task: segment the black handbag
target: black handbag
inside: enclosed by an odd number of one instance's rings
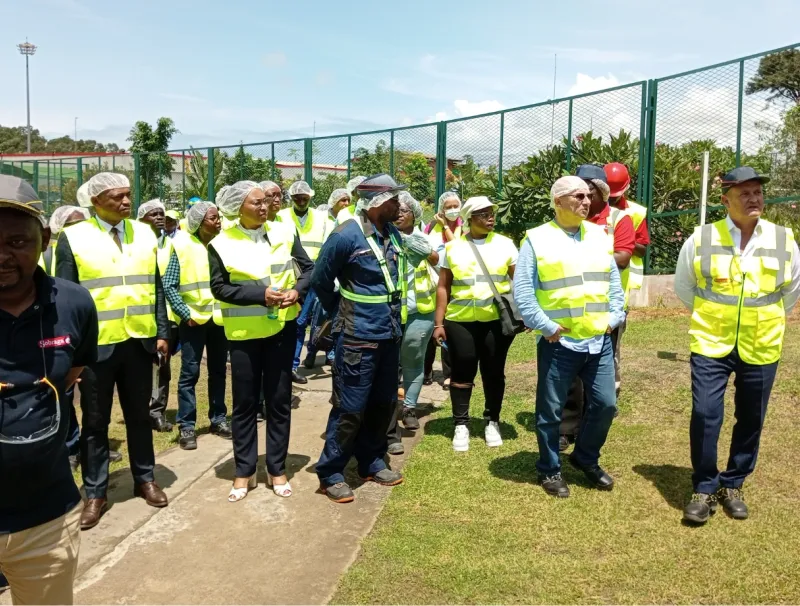
[[[499,312],[502,330],[503,334],[510,337],[523,332],[526,328],[520,313],[513,298],[512,293],[500,294],[497,289],[489,273],[477,247],[473,241],[470,235],[467,239],[476,258],[480,266],[490,285]]]

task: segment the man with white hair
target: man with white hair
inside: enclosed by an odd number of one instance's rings
[[[83,480],[87,499],[81,518],[81,528],[85,530],[97,525],[107,506],[107,492],[109,480],[109,448],[108,433],[115,386],[125,420],[131,469],[134,481],[134,496],[144,498],[149,505],[162,508],[168,504],[167,496],[155,482],[154,473],[155,458],[148,405],[152,389],[152,362],[157,353],[162,359],[167,359],[169,330],[165,298],[156,259],[157,239],[149,227],[137,221],[131,221],[131,189],[127,176],[115,173],[98,173],[88,183],[88,192],[96,213],[95,217],[64,230],[59,239],[57,254],[57,277],[81,284],[92,296],[98,311],[99,331],[98,361],[88,367],[94,377],[90,404],[83,412],[81,444]]]
[[[611,491],[615,480],[599,466],[600,451],[605,442],[616,408],[613,355],[609,333],[624,320],[624,296],[611,241],[603,228],[585,221],[591,205],[591,194],[584,180],[574,175],[558,179],[551,189],[551,206],[555,212],[554,220],[528,231],[520,252],[514,279],[514,297],[526,326],[542,333],[537,346],[536,432],[540,456],[536,465],[540,483],[549,495],[564,498],[569,497],[569,488],[562,476],[559,454],[559,427],[568,389],[577,376],[582,380],[587,393],[587,407],[570,461],[598,489]]]

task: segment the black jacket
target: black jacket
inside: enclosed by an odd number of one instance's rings
[[[158,268],[156,265],[156,312],[157,334],[155,338],[139,339],[148,353],[155,354],[156,350],[156,339],[168,340],[170,332],[166,300]],[[78,268],[66,234],[62,232],[59,237],[56,252],[56,277],[80,284]],[[116,345],[98,345],[98,362],[102,362],[110,357]]]

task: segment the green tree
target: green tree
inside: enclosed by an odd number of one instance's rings
[[[382,138],[376,144],[374,151],[362,147],[355,150],[351,164],[351,171],[352,175],[360,175],[367,176],[379,173],[388,173],[390,162],[389,151],[385,142]]]
[[[208,196],[208,188],[209,166],[206,158],[201,151],[192,149],[187,164],[187,169],[185,175],[186,188],[183,195],[184,202],[189,199],[196,196],[206,200]],[[225,155],[218,149],[214,149],[214,173],[215,193],[221,188],[224,183],[222,176],[224,171],[226,159]]]
[[[223,184],[229,185],[241,180],[250,180],[258,182],[270,179],[280,184],[284,176],[271,159],[263,159],[254,157],[251,153],[244,151],[244,147],[240,146],[233,155],[222,154],[226,157],[224,161],[225,166],[221,176],[222,181],[217,183],[217,189]]]
[[[412,196],[420,202],[430,202],[435,194],[435,184],[433,171],[425,155],[421,153],[413,153],[403,158],[398,170],[398,180],[407,185]]]
[[[4,127],[0,124],[0,154],[8,154],[25,153],[27,149],[26,126],[10,127]],[[31,149],[32,153],[39,153],[45,151],[47,141],[40,133],[38,129],[33,129],[31,135]]]
[[[179,132],[171,118],[163,117],[157,121],[155,128],[143,121],[137,121],[131,130],[128,139],[131,143],[130,152],[139,154],[142,200],[159,197],[167,200],[171,194],[171,188],[169,182],[172,175],[173,165],[172,159],[167,152],[172,137]]]
[[[347,180],[346,174],[329,173],[319,177],[314,177],[311,186],[315,193],[313,202],[315,206],[327,204],[329,197],[335,189],[342,188],[346,188]]]
[[[749,95],[761,92],[769,92],[771,96],[767,100],[771,102],[781,99],[787,100],[796,105],[800,105],[800,49],[791,49],[778,53],[774,53],[761,58],[757,72],[747,85],[745,93]]]
[[[78,184],[76,179],[70,178],[65,180],[60,188],[56,185],[51,184],[50,189],[51,193],[55,195],[60,194],[63,204],[70,205],[76,205]],[[95,164],[83,167],[82,174],[83,182],[86,182],[97,173],[111,170],[109,165],[104,165],[99,167]],[[130,170],[126,170],[116,167],[113,171],[119,173],[126,175],[131,183],[133,196],[135,184],[134,171]]]

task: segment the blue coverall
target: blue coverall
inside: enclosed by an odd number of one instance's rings
[[[391,241],[390,234],[400,243],[401,237],[395,226],[388,223],[380,234],[374,226],[362,213],[354,219],[346,221],[334,230],[322,248],[312,276],[312,285],[326,313],[337,316],[332,330],[335,346],[335,359],[332,367],[333,381],[332,407],[327,424],[325,447],[316,466],[317,475],[325,487],[345,481],[343,472],[351,456],[356,456],[359,475],[363,478],[370,477],[387,467],[383,461],[387,451],[387,430],[396,407],[400,345],[402,340],[401,297],[399,293],[393,296],[391,303],[365,303],[352,301],[334,292],[334,280],[338,278],[341,288],[362,295],[387,295],[388,288],[377,258],[365,238],[373,238],[384,253],[393,284],[398,284],[398,265],[400,252]]]

